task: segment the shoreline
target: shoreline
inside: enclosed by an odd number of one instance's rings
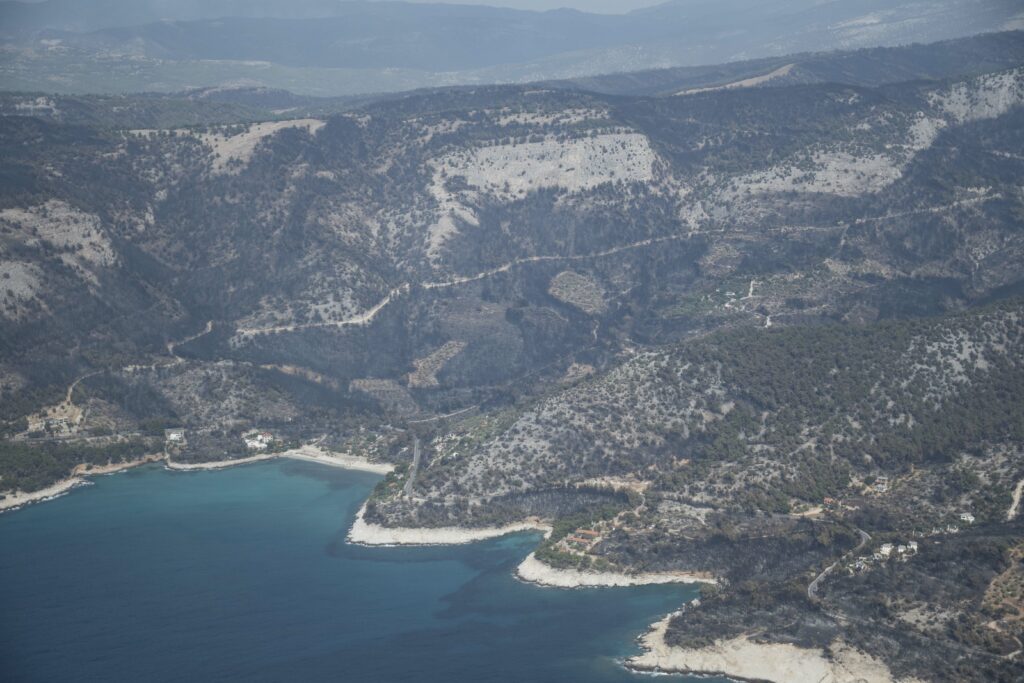
[[[539,520],[531,520],[499,527],[472,528],[468,527],[442,527],[432,528],[386,527],[366,522],[364,518],[367,503],[363,502],[346,537],[348,544],[383,547],[403,546],[458,545],[486,540],[524,531],[540,531],[548,534],[552,528]]]
[[[333,453],[314,445],[304,445],[287,451],[271,453],[263,453],[252,456],[230,460],[212,461],[197,463],[178,463],[167,460],[165,464],[166,469],[177,471],[204,471],[217,470],[281,458],[299,460],[350,470],[364,471],[379,474],[387,474],[395,468],[392,463],[374,462],[362,457],[349,454]]]
[[[12,491],[6,493],[4,498],[0,500],[0,514],[17,510],[32,504],[46,502],[65,495],[76,488],[92,485],[90,477],[113,474],[147,464],[162,462],[165,469],[178,472],[219,470],[242,465],[282,458],[312,462],[337,468],[381,474],[386,474],[394,469],[392,464],[375,462],[349,454],[335,454],[313,445],[304,445],[281,453],[267,453],[240,459],[197,463],[174,463],[164,454],[152,454],[136,460],[99,465],[77,464],[68,477],[37,491],[32,492]]]
[[[249,457],[232,460],[212,461],[197,463],[183,463],[173,462],[168,458],[165,463],[165,469],[176,471],[200,471],[224,469],[236,466],[269,460],[278,457],[277,453],[271,454],[267,453]]]
[[[48,487],[29,493],[18,491],[6,493],[4,499],[0,501],[0,514],[7,512],[12,512],[33,504],[49,501],[65,495],[76,488],[93,484],[84,477],[71,477],[57,482]]]
[[[86,464],[76,465],[70,476],[40,490],[28,493],[20,491],[8,492],[0,502],[0,513],[18,510],[28,505],[49,501],[67,494],[75,488],[92,485],[89,478],[93,476],[113,474],[146,464],[159,462],[165,458],[162,454],[145,456],[136,460],[90,466]]]
[[[395,465],[385,462],[374,462],[360,456],[344,453],[336,453],[325,450],[315,445],[305,445],[294,449],[280,453],[279,457],[316,463],[344,469],[362,471],[385,475],[389,473],[395,469]]]
[[[515,572],[516,578],[525,582],[544,587],[561,588],[622,587],[676,583],[692,584],[696,583],[717,584],[717,580],[713,577],[683,572],[653,572],[630,574],[619,572],[595,572],[572,569],[560,569],[549,566],[537,558],[532,551],[518,566]]]
[[[922,683],[917,679],[896,679],[883,661],[840,641],[835,641],[825,650],[802,648],[786,643],[758,643],[743,635],[700,648],[680,648],[666,644],[665,637],[670,620],[681,613],[677,610],[656,623],[639,639],[644,652],[627,659],[623,665],[632,672],[652,674],[678,674],[702,676],[722,676],[733,680],[757,683],[857,683],[864,681],[875,683]]]

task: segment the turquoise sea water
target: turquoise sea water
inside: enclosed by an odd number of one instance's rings
[[[343,542],[349,523],[378,477],[306,463],[279,461],[214,472],[172,473],[155,466],[104,477],[57,500],[0,516],[0,681],[414,681],[418,683],[498,681],[618,682],[646,680],[621,668],[616,660],[637,651],[634,639],[662,615],[696,594],[696,588],[680,586],[574,590],[542,589],[513,580],[512,570],[537,542],[536,534],[523,534],[465,546],[429,548],[360,548]]]

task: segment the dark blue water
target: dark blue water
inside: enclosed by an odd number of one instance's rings
[[[537,535],[525,534],[467,546],[438,548],[368,549],[344,544],[348,523],[378,477],[303,463],[275,462],[216,472],[176,473],[153,467],[96,479],[96,484],[53,501],[0,516],[0,681],[391,681],[442,682],[513,681],[604,682],[645,680],[622,669],[616,661],[636,651],[634,639],[653,621],[696,594],[692,587],[654,587],[571,591],[533,587],[513,580],[511,572],[537,541]]]

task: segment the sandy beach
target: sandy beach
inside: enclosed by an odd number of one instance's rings
[[[374,462],[362,457],[349,454],[329,452],[315,445],[305,445],[279,454],[281,457],[314,462],[330,466],[353,470],[365,471],[380,474],[387,474],[394,469],[394,464],[383,462]]]
[[[629,659],[626,665],[635,671],[724,676],[739,680],[775,683],[921,683],[916,679],[895,679],[886,665],[878,659],[838,641],[833,643],[828,652],[779,643],[761,644],[742,636],[697,649],[687,649],[672,647],[665,643],[665,635],[670,619],[675,615],[669,615],[652,626],[651,630],[641,639],[645,652]]]
[[[269,460],[279,457],[280,454],[274,453],[267,453],[249,457],[231,460],[217,461],[212,461],[200,463],[181,463],[173,462],[168,459],[164,466],[168,469],[178,471],[214,470]]]
[[[287,451],[271,453],[262,453],[248,457],[229,460],[194,463],[178,463],[169,461],[165,464],[168,469],[180,471],[214,470],[282,458],[294,459],[318,463],[338,468],[371,472],[381,474],[386,474],[395,468],[391,463],[375,462],[355,455],[329,452],[311,443]]]
[[[712,576],[677,572],[641,573],[631,574],[612,572],[593,572],[570,569],[558,569],[551,567],[536,558],[533,552],[517,567],[516,576],[521,580],[541,586],[563,588],[630,586],[676,583],[717,583]]]
[[[531,520],[501,527],[479,528],[450,527],[432,528],[391,528],[368,523],[364,519],[365,503],[360,509],[347,537],[349,543],[372,546],[427,545],[459,545],[494,538],[521,531],[537,531],[550,532],[550,527],[537,520]]]
[[[90,484],[87,477],[97,475],[111,474],[149,463],[157,462],[163,459],[163,455],[150,455],[136,460],[112,463],[105,465],[91,465],[81,464],[75,467],[71,476],[43,489],[29,493],[18,491],[8,493],[0,502],[0,512],[17,509],[26,505],[51,500],[67,493],[72,489]]]

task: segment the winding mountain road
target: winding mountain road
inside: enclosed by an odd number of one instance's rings
[[[184,361],[175,352],[176,347],[194,340],[212,332],[213,328],[213,321],[209,320],[201,331],[179,340],[170,341],[166,345],[166,350],[171,358],[171,362],[159,361],[148,364],[129,364],[114,368],[107,368],[90,371],[76,378],[67,388],[64,401],[56,406],[45,410],[45,412],[62,411],[69,415],[73,416],[71,420],[76,426],[81,423],[83,416],[79,408],[74,404],[73,395],[78,386],[87,379],[111,371],[135,372],[141,370],[150,370],[160,367],[168,367]]]
[[[417,287],[427,290],[443,289],[480,281],[527,264],[549,262],[570,262],[601,258],[666,242],[691,239],[697,235],[712,234],[724,234],[726,230],[700,230],[694,229],[681,233],[649,238],[586,254],[570,255],[541,255],[517,258],[502,265],[471,275],[454,277],[448,280],[420,282]],[[391,302],[412,290],[412,283],[406,282],[392,289],[378,302],[369,309],[345,319],[308,323],[299,323],[262,327],[237,327],[236,335],[245,338],[263,334],[290,332],[308,329],[340,328],[370,324]],[[1002,195],[994,194],[961,200],[952,204],[878,216],[860,218],[845,226],[840,246],[845,242],[845,233],[851,224],[861,224],[876,221],[883,221],[911,215],[947,211],[953,208],[981,203],[1000,198]],[[808,231],[837,230],[837,226],[783,226],[760,230],[785,233]],[[747,298],[753,296],[753,281]],[[770,318],[765,326],[770,326]]]
[[[858,552],[871,540],[871,536],[866,532],[860,529],[857,529],[861,539],[859,544],[854,548],[846,553],[839,559],[827,567],[808,585],[807,592],[808,598],[812,601],[818,601],[817,592],[821,582],[829,574],[846,558]]]
[[[598,252],[578,255],[543,255],[519,258],[494,268],[472,275],[456,277],[449,280],[421,282],[418,286],[423,289],[431,290],[448,288],[479,281],[509,271],[518,266],[542,262],[576,261],[606,257],[629,250],[641,248],[664,242],[691,238],[696,233],[690,232],[685,234],[673,235],[647,239],[619,246]],[[238,328],[236,333],[244,338],[262,334],[292,332],[305,329],[334,328],[365,325],[373,321],[380,312],[399,296],[409,292],[413,286],[409,283],[404,283],[389,291],[387,295],[370,309],[351,317],[342,320],[252,328]]]

